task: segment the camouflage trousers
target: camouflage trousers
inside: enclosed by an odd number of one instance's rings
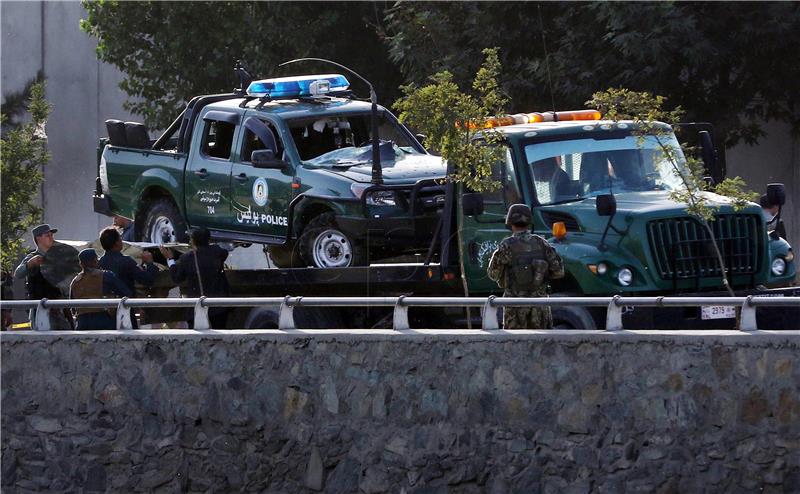
[[[538,307],[507,307],[503,308],[503,329],[552,329],[553,326],[552,313],[550,306],[540,306]],[[511,295],[507,290],[503,297],[541,297],[547,295],[542,293],[529,293],[515,292]]]

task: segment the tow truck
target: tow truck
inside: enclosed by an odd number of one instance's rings
[[[485,273],[492,251],[508,233],[503,221],[510,204],[527,203],[534,211],[533,231],[547,238],[565,261],[566,277],[553,283],[551,296],[588,295],[721,295],[723,272],[710,249],[712,238],[670,193],[682,185],[657,148],[666,141],[681,161],[683,156],[671,128],[659,123],[659,138],[638,135],[636,122],[603,120],[596,110],[527,113],[497,117],[488,124],[503,135],[504,156],[491,170],[501,189],[479,194],[447,179],[446,163],[426,153],[413,134],[381,107],[382,137],[394,132],[395,140],[372,139],[367,129],[368,108],[347,93],[329,90],[336,85],[346,86],[343,75],[325,75],[252,81],[245,92],[197,97],[159,140],[122,145],[113,138],[99,140],[95,211],[108,214],[134,215],[147,241],[178,241],[185,226],[207,225],[216,239],[236,244],[265,243],[280,267],[260,270],[229,270],[229,281],[235,296],[333,295],[368,296],[424,295],[433,296],[487,296],[500,291]],[[728,279],[737,294],[779,296],[800,294],[791,285],[797,273],[793,251],[785,240],[768,231],[764,215],[755,203],[737,211],[725,197],[709,194],[708,201],[717,211],[711,224],[726,265]],[[734,313],[711,307],[700,309],[639,308],[624,313],[625,327],[664,329],[734,327]],[[380,310],[329,309],[296,311],[297,323],[309,327],[379,327],[388,315]],[[602,328],[606,320],[603,308],[555,307],[554,322],[560,328]],[[410,313],[411,321],[426,327],[463,327],[478,315],[419,307]],[[228,319],[234,327],[277,327],[278,313],[276,307],[263,307]],[[303,154],[304,138],[318,130],[342,133],[323,154]],[[800,312],[759,313],[766,327],[795,329]],[[170,202],[181,216],[143,213],[142,204]],[[382,161],[396,172],[395,182],[374,179]],[[208,180],[221,164],[217,188],[200,187],[198,180]],[[379,264],[375,262],[400,252],[408,262]],[[777,201],[786,194],[778,183],[767,192]],[[334,220],[306,232],[320,214]],[[357,245],[364,255],[346,257],[348,245]],[[266,202],[260,203],[258,183],[265,184]],[[700,140],[706,150],[713,144],[705,133]],[[314,186],[313,176],[325,178]],[[247,223],[248,232],[237,229]]]

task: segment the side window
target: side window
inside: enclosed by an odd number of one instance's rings
[[[201,150],[202,154],[209,157],[228,160],[230,158],[234,134],[236,126],[230,123],[213,120],[207,120],[205,126]]]
[[[485,203],[492,203],[510,205],[523,202],[519,187],[513,160],[510,149],[506,149],[505,157],[493,164],[491,176],[492,180],[500,182],[501,187],[492,191],[483,193]]]
[[[241,158],[241,162],[250,162],[253,151],[266,149],[267,147],[255,133],[249,129],[245,128],[244,131],[244,139],[242,147]],[[284,147],[279,137],[279,134],[271,123],[264,121],[264,123],[272,133],[275,138],[277,149],[276,158],[282,158],[284,154]]]

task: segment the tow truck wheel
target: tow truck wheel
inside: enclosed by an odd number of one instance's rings
[[[598,329],[593,316],[586,307],[559,306],[552,308],[552,313],[554,329]]]
[[[299,239],[299,251],[306,265],[321,268],[335,268],[364,265],[367,261],[366,250],[360,245],[356,244],[344,233],[336,225],[334,213],[328,212],[317,216],[309,222]]]
[[[145,219],[142,234],[144,241],[162,244],[181,242],[188,242],[188,237],[186,233],[186,226],[177,208],[171,200],[162,198],[149,203],[146,207],[144,215]]]

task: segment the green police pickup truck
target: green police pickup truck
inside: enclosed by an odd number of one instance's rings
[[[100,141],[95,211],[134,218],[137,240],[156,242],[185,241],[187,226],[206,226],[216,240],[269,245],[270,256],[279,267],[310,266],[325,268],[363,265],[375,259],[426,250],[442,205],[444,166],[439,158],[427,154],[415,137],[384,107],[377,111],[378,140],[373,139],[370,105],[351,96],[346,78],[334,74],[253,81],[245,91],[234,94],[195,97],[160,139],[151,142],[143,125],[110,120],[106,122],[109,138]],[[378,176],[373,172],[372,152],[379,154]]]
[[[254,81],[246,92],[196,97],[162,137],[151,142],[141,124],[108,121],[109,138],[99,141],[95,211],[134,217],[138,239],[156,242],[184,241],[187,226],[205,225],[217,240],[265,244],[279,269],[230,271],[229,277],[235,294],[260,296],[329,294],[354,295],[404,294],[484,296],[500,292],[485,273],[491,253],[508,231],[502,222],[510,204],[525,203],[533,207],[535,232],[546,237],[564,259],[567,275],[552,285],[553,295],[637,295],[718,294],[724,288],[707,233],[669,193],[682,185],[659,153],[654,137],[636,138],[633,123],[605,121],[594,111],[525,114],[499,119],[492,124],[504,136],[505,156],[492,169],[502,188],[482,195],[442,179],[447,171],[439,158],[427,154],[416,138],[384,108],[377,109],[379,139],[373,139],[370,106],[349,94],[346,80],[339,74]],[[764,288],[788,287],[797,275],[793,252],[787,242],[769,230],[761,209],[754,204],[736,212],[723,197],[710,195],[709,201],[718,207],[712,227],[726,263],[729,279],[737,293],[763,293]],[[625,313],[626,327],[722,327],[732,325],[734,314],[723,308],[689,309],[639,309]],[[605,325],[604,308],[558,307],[553,312],[557,327],[592,328]],[[410,252],[427,254],[419,264],[369,265],[370,261]],[[429,326],[452,326],[460,323],[426,313],[419,319]],[[253,318],[248,325],[271,327],[275,311]],[[336,319],[327,314],[324,319],[342,324],[365,319],[348,314]],[[672,131],[665,126],[659,138],[677,147]]]

